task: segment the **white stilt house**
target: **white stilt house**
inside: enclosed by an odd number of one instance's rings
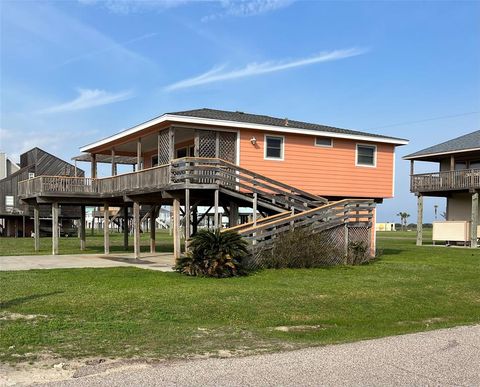
[[[422,228],[423,220],[423,196],[440,197],[445,197],[447,201],[446,217],[445,221],[433,223],[433,241],[443,241],[468,245],[477,248],[479,232],[478,228],[479,210],[478,202],[480,187],[480,131],[476,131],[405,156],[404,159],[411,161],[411,192],[417,196],[418,209],[417,232],[417,245],[421,245],[423,238]],[[438,172],[415,174],[415,161],[424,161],[437,163]]]

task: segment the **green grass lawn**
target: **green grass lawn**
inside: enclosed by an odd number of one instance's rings
[[[175,273],[167,273],[131,268],[38,270],[0,273],[0,297],[2,312],[0,342],[0,360],[5,362],[34,361],[37,355],[49,351],[66,359],[97,356],[108,357],[126,357],[175,358],[198,354],[218,354],[218,350],[229,350],[239,354],[344,342],[480,322],[480,251],[440,247],[416,247],[410,238],[388,239],[380,238],[378,243],[384,255],[374,263],[365,266],[293,270],[266,270],[247,277],[224,279],[191,278]],[[9,320],[13,313],[38,316],[29,320],[22,318]],[[286,332],[274,329],[281,326],[298,327]]]
[[[17,255],[42,255],[51,254],[52,248],[52,244],[51,237],[40,238],[40,252],[34,252],[34,242],[33,238],[0,238],[0,256]],[[89,229],[86,234],[86,251],[80,251],[80,240],[76,237],[61,237],[59,240],[59,254],[102,254],[104,251],[104,244],[103,233],[96,230],[93,236]],[[168,231],[157,231],[156,238],[157,252],[166,252],[173,251],[173,240]],[[112,232],[110,235],[110,252],[119,253],[126,252],[123,247],[123,233]],[[141,233],[141,251],[149,251],[149,233]],[[129,236],[129,252],[133,252],[133,236]]]

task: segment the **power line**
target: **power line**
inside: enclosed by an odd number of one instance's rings
[[[435,117],[419,120],[414,121],[410,121],[399,123],[386,125],[373,127],[366,129],[367,130],[371,130],[385,128],[399,126],[413,124],[431,121],[464,116],[476,114],[480,114],[480,111],[475,111],[473,112],[469,112],[452,115],[443,116]]]

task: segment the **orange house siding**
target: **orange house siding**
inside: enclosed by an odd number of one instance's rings
[[[325,196],[357,197],[374,198],[388,198],[393,196],[394,145],[344,139],[333,138],[333,147],[319,147],[314,145],[314,137],[307,135],[284,133],[284,160],[264,160],[264,134],[275,136],[280,134],[243,129],[240,133],[240,166],[310,192]],[[377,146],[376,167],[356,166],[356,144],[368,144]],[[253,136],[257,139],[256,146],[252,145],[250,141]]]

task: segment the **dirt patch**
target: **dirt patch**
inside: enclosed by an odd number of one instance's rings
[[[274,327],[273,330],[283,332],[304,332],[313,331],[324,330],[328,328],[328,326],[322,325],[298,325],[296,326],[282,326]]]
[[[0,320],[6,321],[25,320],[33,320],[39,318],[45,318],[49,316],[37,314],[22,314],[5,311],[0,313]]]

